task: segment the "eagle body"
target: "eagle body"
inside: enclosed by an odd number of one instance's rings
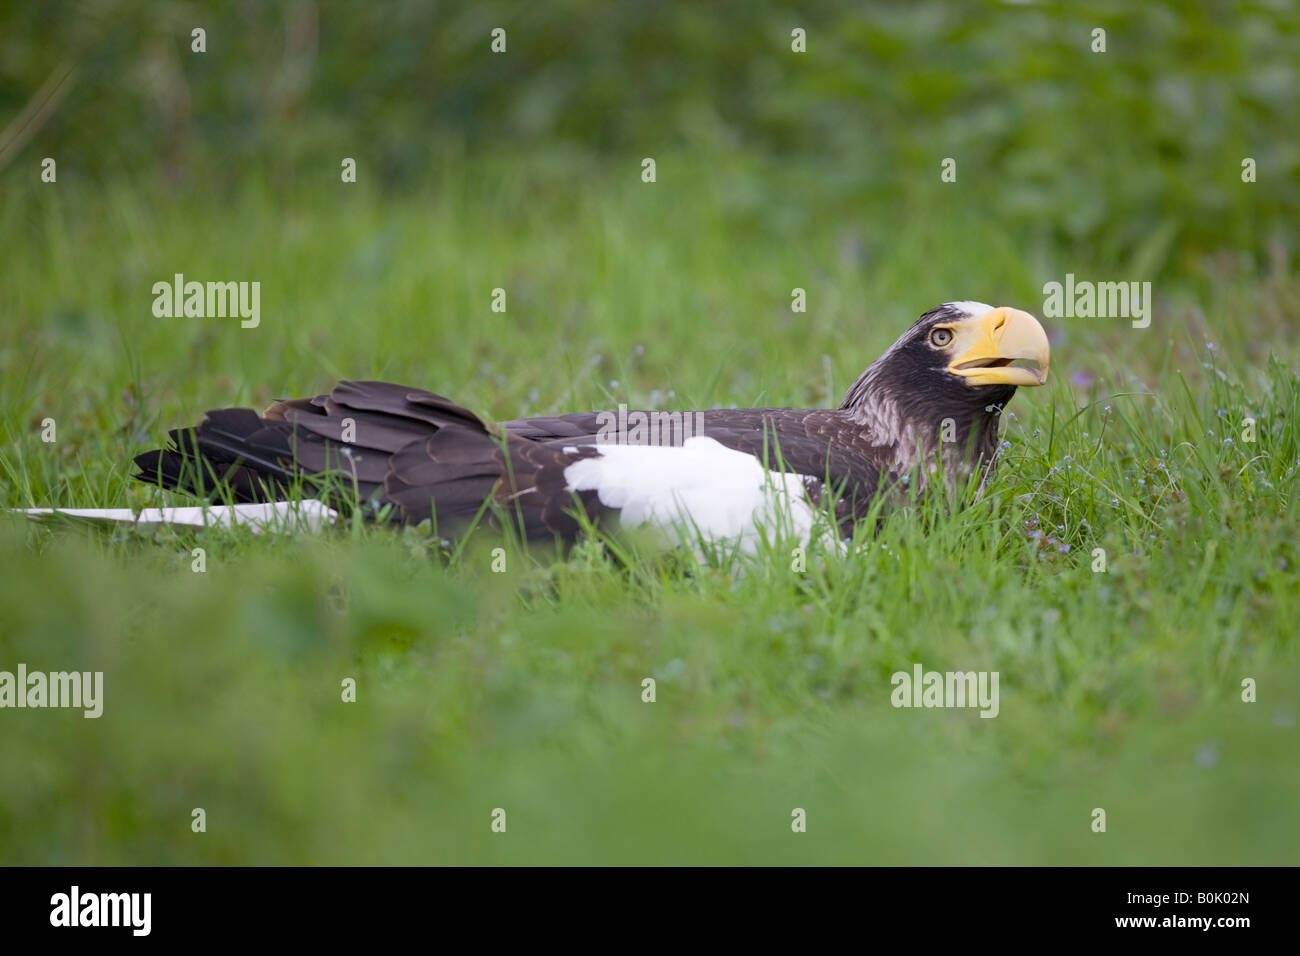
[[[612,412],[544,416],[492,424],[440,394],[398,384],[344,380],[326,394],[274,403],[263,415],[239,407],[211,411],[198,426],[171,431],[171,446],[136,456],[137,478],[168,488],[248,502],[275,501],[297,486],[334,504],[356,502],[403,524],[431,520],[440,535],[454,534],[478,521],[512,523],[525,538],[575,540],[585,523],[617,519],[623,525],[686,526],[709,540],[731,540],[751,548],[766,525],[782,519],[802,538],[810,534],[816,511],[829,493],[840,530],[847,533],[881,495],[893,495],[909,481],[958,480],[976,470],[986,473],[994,461],[999,414],[1019,385],[1040,385],[1046,378],[1049,345],[1041,326],[1027,313],[970,302],[947,303],[924,314],[854,383],[839,408],[708,409],[683,415],[684,428],[649,429],[649,435],[611,430]],[[646,421],[659,412],[631,413],[618,419]],[[1038,365],[1032,369],[1011,365],[1022,358]]]

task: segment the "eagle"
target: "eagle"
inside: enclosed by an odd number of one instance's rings
[[[999,416],[1019,386],[1040,386],[1048,380],[1049,342],[1042,325],[1027,311],[957,300],[926,311],[856,379],[837,408],[718,408],[689,413],[638,412],[561,414],[490,423],[444,396],[423,389],[376,381],[342,381],[325,395],[277,401],[260,415],[247,407],[211,410],[197,426],[170,431],[170,446],[135,456],[138,479],[162,487],[236,502],[264,504],[304,493],[340,509],[360,507],[379,520],[418,525],[427,521],[446,538],[482,523],[510,524],[524,539],[575,541],[587,524],[687,526],[708,540],[731,540],[752,548],[765,522],[783,514],[800,534],[808,533],[818,513],[830,514],[844,537],[884,497],[923,487],[936,478],[954,484],[974,477],[986,483],[996,460]],[[627,428],[627,422],[654,423],[657,415],[663,428]]]

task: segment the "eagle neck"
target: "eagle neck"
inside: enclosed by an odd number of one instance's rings
[[[877,457],[895,476],[907,472],[923,459],[932,460],[938,447],[937,432],[933,427],[923,427],[909,417],[895,397],[878,382],[878,361],[868,368],[850,388],[840,407],[861,430],[862,437],[875,451]]]
[[[951,481],[992,460],[997,444],[999,408],[983,407],[963,415],[961,410],[950,420],[935,421],[932,414],[921,414],[917,408],[904,405],[883,381],[878,362],[867,369],[849,389],[840,407],[861,431],[863,441],[874,449],[876,459],[897,477],[919,467],[921,483],[941,464],[946,478]]]

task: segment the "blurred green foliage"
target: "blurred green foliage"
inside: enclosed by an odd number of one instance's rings
[[[341,156],[357,156],[363,175],[396,190],[410,189],[440,164],[485,152],[557,156],[561,175],[581,177],[572,153],[608,156],[634,169],[642,156],[737,157],[807,170],[796,195],[776,197],[759,185],[719,181],[737,214],[765,219],[773,205],[799,204],[810,215],[829,208],[888,223],[945,203],[957,229],[965,217],[986,216],[1029,237],[1052,237],[1101,261],[1153,278],[1181,254],[1232,247],[1258,254],[1280,233],[1290,241],[1300,214],[1300,63],[1300,7],[1288,0],[1247,3],[819,3],[806,10],[769,0],[708,4],[574,0],[545,3],[312,2],[219,4],[57,0],[7,5],[0,15],[0,116],[15,116],[62,63],[76,69],[68,91],[21,157],[57,156],[64,171],[91,178],[163,176],[179,188],[222,189],[263,176],[276,189],[296,179],[336,179]],[[957,159],[959,189],[938,181],[942,158]],[[190,30],[207,30],[207,53],[190,52]],[[1258,162],[1258,183],[1241,183],[1242,158]],[[488,49],[494,27],[508,31],[505,55]],[[791,53],[791,29],[807,30],[807,53]],[[1106,30],[1106,53],[1092,53],[1093,29]]]

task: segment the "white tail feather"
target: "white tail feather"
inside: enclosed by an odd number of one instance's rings
[[[316,531],[337,519],[337,512],[317,499],[306,499],[299,502],[279,502],[217,506],[196,506],[144,509],[137,513],[125,508],[89,509],[67,508],[17,509],[36,519],[56,514],[83,519],[149,525],[163,524],[202,527],[245,526],[257,532],[271,530],[290,531],[299,530]]]

